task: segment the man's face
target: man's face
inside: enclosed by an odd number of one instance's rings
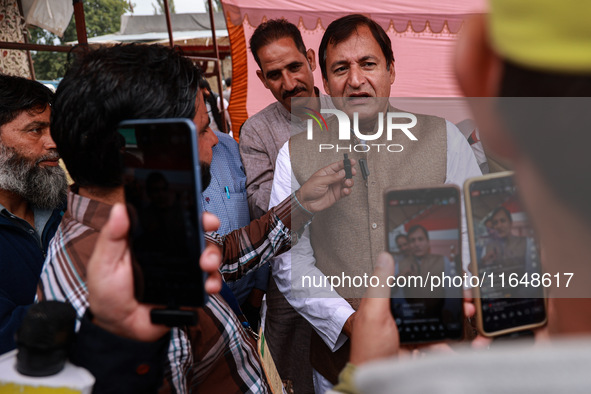
[[[488,236],[491,236],[496,237],[497,235],[495,229],[494,230],[492,219],[485,221],[485,224]]]
[[[502,238],[506,238],[511,235],[511,230],[512,224],[510,220],[504,211],[500,211],[495,215],[493,216],[492,221],[493,228],[495,231],[498,237]]]
[[[405,254],[406,254],[409,248],[409,246],[408,241],[406,237],[399,237],[396,241],[397,246],[400,251]]]
[[[199,90],[195,101],[196,113],[193,121],[196,127],[198,134],[198,148],[201,171],[202,190],[205,190],[211,181],[210,167],[213,154],[212,149],[218,142],[218,138],[210,128],[210,119],[208,115],[201,90]]]
[[[326,60],[327,78],[323,80],[325,89],[330,96],[348,98],[341,100],[333,100],[338,108],[349,114],[358,112],[361,123],[367,122],[374,123],[378,112],[384,112],[387,107],[387,100],[367,99],[373,97],[389,97],[391,86],[395,79],[394,64],[388,65],[381,49],[367,26],[358,26],[357,31],[344,41],[336,45],[328,45],[326,53]]]
[[[23,198],[35,207],[46,209],[53,209],[60,206],[65,196],[67,185],[65,174],[58,163],[59,157],[55,144],[51,137],[49,129],[50,109],[47,108],[21,112],[14,120],[0,127],[0,188],[15,193]]]
[[[0,138],[5,147],[15,149],[19,155],[24,157],[32,163],[36,163],[39,161],[38,165],[42,167],[54,167],[58,166],[59,155],[57,153],[56,146],[51,137],[49,129],[50,111],[49,106],[43,110],[23,111],[12,121],[2,126],[0,130]]]
[[[288,37],[283,37],[259,49],[258,54],[262,69],[257,71],[257,75],[266,88],[269,89],[277,101],[281,103],[288,111],[291,111],[291,97],[315,97],[313,72],[316,67],[314,51],[309,49],[306,55],[302,54],[297,48],[292,38]]]
[[[429,254],[430,246],[429,241],[423,231],[419,229],[408,235],[409,245],[410,243],[410,249],[412,253],[415,257],[421,258]]]

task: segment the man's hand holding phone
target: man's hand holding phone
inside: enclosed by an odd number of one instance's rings
[[[345,170],[343,161],[338,161],[327,166],[319,170],[310,177],[301,187],[296,193],[296,197],[305,209],[312,213],[318,212],[330,207],[341,198],[349,195],[354,184],[353,179],[348,178]],[[351,172],[352,176],[356,174],[356,169],[353,167],[356,161],[350,158]]]
[[[114,334],[131,339],[148,342],[156,341],[169,331],[169,326],[151,324],[150,316],[151,306],[138,302],[134,295],[133,274],[130,251],[128,241],[129,220],[124,204],[116,204],[112,209],[109,219],[102,229],[87,268],[87,283],[89,294],[88,299],[90,309],[94,316],[93,323]],[[218,271],[221,260],[221,255],[217,247],[207,246],[201,255],[199,263],[202,270],[208,274],[208,278],[205,283],[205,290],[211,294],[217,292],[221,289],[221,276]],[[215,231],[219,225],[217,218],[210,214],[203,214],[203,226],[205,231]]]
[[[390,287],[369,287],[362,301],[354,319],[351,340],[350,362],[357,366],[367,362],[400,355],[404,349],[400,343],[399,332],[391,312],[390,303]],[[390,253],[382,252],[377,259],[373,276],[378,277],[381,283],[386,283],[388,277],[394,275],[395,269],[395,263]],[[444,343],[435,343],[437,344],[420,345],[416,348],[424,351],[450,351],[449,346]],[[464,298],[464,313],[466,317],[472,317],[476,312],[470,298]]]
[[[362,301],[354,319],[351,340],[350,362],[357,366],[369,361],[377,360],[397,355],[400,349],[399,333],[395,322],[390,310],[390,287],[369,287]],[[388,277],[393,276],[395,271],[393,258],[389,253],[383,252],[378,256],[373,275],[379,278],[381,283],[386,283]]]

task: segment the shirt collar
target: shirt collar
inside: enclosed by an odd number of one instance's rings
[[[66,215],[71,217],[78,222],[97,231],[101,230],[108,220],[112,206],[112,205],[97,201],[80,195],[75,192],[75,188],[68,191],[68,207]]]
[[[37,233],[41,236],[45,227],[49,220],[51,216],[53,211],[49,209],[45,209],[33,208],[35,229]],[[0,215],[1,215],[14,222],[22,224],[23,223],[29,223],[23,219],[13,214],[0,203]]]

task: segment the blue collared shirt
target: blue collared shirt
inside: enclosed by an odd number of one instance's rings
[[[240,156],[238,145],[234,139],[227,134],[214,131],[219,140],[218,144],[213,147],[213,156],[211,166],[211,182],[207,189],[202,193],[202,206],[205,211],[215,214],[220,219],[220,226],[217,234],[224,235],[232,231],[250,224],[250,218],[246,188],[246,177]],[[240,306],[244,303],[254,287],[266,291],[269,273],[269,265],[265,264],[237,281],[228,284]]]
[[[215,214],[220,220],[219,234],[224,235],[234,230],[248,225],[250,221],[246,189],[246,177],[239,153],[238,145],[234,139],[227,134],[215,132],[220,142],[213,149],[213,156],[211,166],[211,182],[207,189],[202,193],[202,206],[205,211]]]

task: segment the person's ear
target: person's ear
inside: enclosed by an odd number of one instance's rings
[[[269,89],[269,87],[267,83],[266,78],[264,76],[262,71],[261,70],[257,70],[256,73],[257,77],[258,77],[265,87],[265,88]]]
[[[322,77],[324,89],[327,95],[331,96],[331,94],[329,86],[327,79],[323,77],[323,79]]]
[[[311,71],[315,71],[316,67],[315,53],[313,49],[309,48],[306,53],[306,57],[308,61]]]
[[[390,78],[390,82],[391,86],[394,82],[395,80],[395,64],[393,60],[392,63],[390,65],[389,72]]]
[[[465,25],[457,43],[454,62],[456,77],[460,87],[466,97],[493,97],[497,96],[502,72],[502,60],[495,52],[490,43],[487,29],[488,23],[486,15],[476,15],[469,20]]]

